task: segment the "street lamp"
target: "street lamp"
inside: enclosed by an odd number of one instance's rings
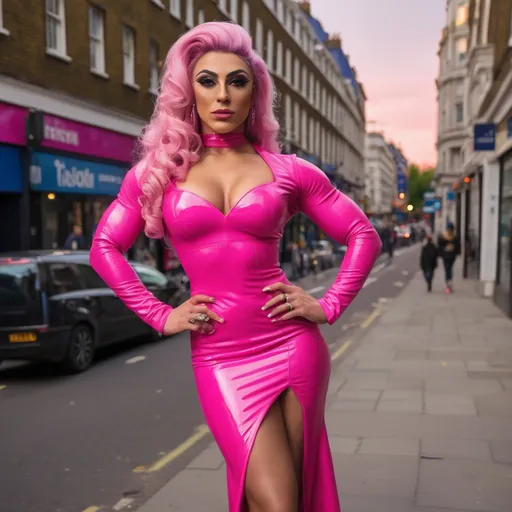
[[[412,204],[408,204],[410,205],[407,205],[407,209],[409,212],[413,211],[414,207]]]
[[[404,199],[405,197],[405,193],[401,192],[399,195],[399,199]]]

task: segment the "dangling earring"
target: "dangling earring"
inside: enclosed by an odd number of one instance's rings
[[[191,123],[195,128],[196,122],[196,110],[195,105],[192,105],[191,113],[190,116]]]
[[[251,107],[251,126],[254,126],[255,122],[255,111],[254,107]]]

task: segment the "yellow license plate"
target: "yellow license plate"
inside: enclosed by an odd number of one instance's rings
[[[13,333],[9,334],[9,342],[14,343],[28,343],[37,341],[37,337],[36,333],[28,332],[21,332],[17,333]]]

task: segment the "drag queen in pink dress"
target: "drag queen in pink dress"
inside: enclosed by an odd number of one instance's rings
[[[340,506],[324,418],[330,368],[330,353],[317,324],[335,322],[360,290],[381,250],[381,241],[360,208],[336,189],[319,169],[294,155],[282,155],[276,138],[279,127],[273,113],[274,88],[263,59],[253,51],[251,38],[243,28],[229,23],[206,23],[187,32],[169,50],[154,114],[142,137],[143,157],[126,175],[118,196],[105,213],[96,232],[90,258],[95,269],[126,305],[164,336],[190,329],[192,363],[200,401],[209,427],[226,461],[229,512],[340,512]],[[288,281],[278,262],[278,247],[287,221],[297,212],[303,212],[331,237],[348,248],[335,282],[319,301]],[[192,298],[174,309],[158,301],[142,284],[123,255],[143,229],[150,238],[167,238],[175,248],[191,283]]]

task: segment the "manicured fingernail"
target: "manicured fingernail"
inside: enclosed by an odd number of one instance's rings
[[[263,287],[263,292],[267,292],[271,290],[270,289],[269,287],[265,287],[264,289]]]
[[[265,306],[264,306],[260,309],[265,310],[268,308]]]
[[[209,300],[211,302],[215,302],[215,298],[214,297],[210,297]]]
[[[273,313],[269,313],[268,316],[268,318],[271,318],[273,315]]]

